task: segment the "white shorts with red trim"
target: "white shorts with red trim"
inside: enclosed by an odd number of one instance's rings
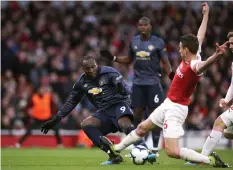
[[[178,138],[184,135],[184,131],[182,126],[187,116],[188,112],[188,106],[187,106],[172,102],[170,99],[166,98],[164,102],[157,108],[153,111],[149,117],[154,124],[162,128],[163,129],[164,137],[167,138]]]

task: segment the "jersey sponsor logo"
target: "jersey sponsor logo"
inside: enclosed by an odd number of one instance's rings
[[[153,45],[149,45],[148,48],[151,52],[154,48],[154,46]]]
[[[136,57],[137,55],[136,60],[150,60],[150,52],[142,51],[140,51],[136,53]]]
[[[98,88],[96,87],[94,88],[93,88],[89,90],[88,91],[89,95],[90,94],[96,95],[101,93],[102,92],[102,88]]]

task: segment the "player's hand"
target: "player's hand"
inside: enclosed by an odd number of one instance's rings
[[[209,7],[207,3],[208,2],[204,2],[203,4],[202,2],[202,14],[204,15],[208,15],[209,13]]]
[[[103,57],[111,61],[115,60],[114,59],[114,56],[108,51],[110,50],[102,49],[101,48],[100,53],[101,57]]]
[[[44,123],[41,127],[41,132],[45,134],[47,134],[48,131],[56,125],[56,123],[53,119],[51,120],[50,120]]]
[[[216,44],[216,54],[219,55],[223,55],[227,47],[228,41],[226,42],[220,46],[217,42]]]
[[[170,80],[174,80],[173,79],[175,75],[175,72],[171,71],[173,72],[170,72],[168,76],[170,79]]]
[[[221,100],[220,98],[219,105],[220,107],[225,109],[226,108],[228,103],[226,102],[224,98],[222,98]]]

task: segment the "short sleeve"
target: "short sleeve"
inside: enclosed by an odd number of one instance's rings
[[[132,46],[132,42],[130,42],[128,52],[128,57],[129,57],[133,58],[134,56],[134,52]]]
[[[197,70],[198,64],[202,61],[198,60],[192,60],[190,64],[191,69],[196,73],[197,73]]]

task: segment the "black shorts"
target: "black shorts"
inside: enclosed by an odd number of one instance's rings
[[[137,85],[133,84],[132,91],[131,99],[132,101],[132,107],[135,108],[147,108],[145,107],[152,108],[156,108],[164,101],[164,97],[163,90],[161,84],[151,85]]]
[[[120,131],[121,133],[121,130],[118,124],[118,121],[121,117],[126,116],[128,116],[133,122],[133,113],[130,107],[127,103],[118,103],[116,104],[111,106],[105,110],[94,113],[92,116],[100,120],[101,122],[101,127],[100,129],[104,136],[105,135],[109,133],[114,133]]]

